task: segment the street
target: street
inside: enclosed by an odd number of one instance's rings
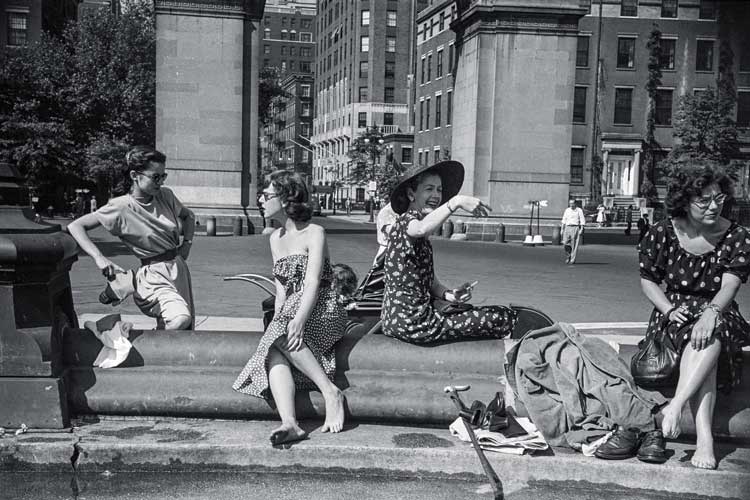
[[[524,247],[517,243],[500,244],[477,242],[451,241],[435,238],[433,242],[437,275],[446,286],[457,286],[467,281],[479,280],[472,302],[478,305],[518,303],[538,306],[556,320],[570,322],[614,322],[647,321],[650,307],[640,290],[636,249],[630,246],[610,245],[588,245],[580,247],[578,263],[570,266],[564,264],[562,246]],[[223,276],[244,273],[270,274],[272,263],[267,236],[256,235],[241,237],[221,236],[213,237],[197,236],[189,259],[197,314],[202,315],[238,317],[261,317],[260,302],[267,296],[260,289],[243,282],[223,282]],[[375,235],[344,232],[362,230],[362,224],[316,218],[316,222],[333,226],[327,239],[332,263],[342,262],[352,266],[360,279],[366,274],[376,251]],[[89,257],[83,254],[71,270],[71,281],[77,314],[118,312],[135,314],[139,311],[131,299],[117,308],[101,305],[97,298],[106,283]],[[93,233],[94,239],[106,255],[125,268],[139,265],[128,249],[100,228]],[[750,311],[750,295],[742,287],[737,299],[742,311]]]

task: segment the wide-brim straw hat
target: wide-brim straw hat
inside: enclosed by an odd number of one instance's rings
[[[460,162],[451,160],[446,160],[430,165],[416,165],[411,168],[402,174],[398,183],[391,193],[390,202],[395,213],[402,214],[407,211],[410,203],[407,194],[407,188],[410,180],[424,173],[436,173],[441,177],[442,185],[442,197],[441,204],[446,202],[451,198],[460,192],[464,179],[464,167]]]

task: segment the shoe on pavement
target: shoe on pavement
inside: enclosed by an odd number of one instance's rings
[[[656,463],[664,463],[667,459],[665,443],[665,439],[661,430],[657,429],[643,434],[641,439],[641,443],[637,452],[637,458],[643,462]]]
[[[619,460],[631,458],[635,456],[640,444],[640,431],[634,428],[628,429],[618,426],[608,441],[601,445],[595,452],[595,457],[610,460]]]
[[[517,313],[517,320],[512,332],[510,338],[517,339],[521,338],[530,331],[548,327],[554,325],[555,322],[543,312],[533,307],[513,304],[511,303],[509,307]]]

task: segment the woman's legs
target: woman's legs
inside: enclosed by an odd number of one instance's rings
[[[343,428],[345,414],[344,413],[344,397],[342,391],[332,383],[310,349],[305,344],[301,349],[296,351],[290,351],[279,348],[281,353],[298,369],[311,380],[319,389],[324,398],[326,407],[326,416],[324,424],[320,431],[325,432],[340,432]]]
[[[681,432],[679,424],[682,409],[686,403],[690,401],[696,423],[697,447],[693,460],[693,464],[698,467],[704,467],[711,464],[715,467],[715,459],[713,453],[713,440],[711,432],[711,425],[716,394],[716,375],[718,358],[721,351],[721,343],[716,337],[711,344],[703,350],[695,351],[689,343],[683,352],[680,368],[680,376],[674,398],[670,403],[661,410],[663,418],[661,426],[666,438],[677,438]]]
[[[283,354],[276,347],[271,347],[268,356],[268,363],[269,369],[268,374],[269,386],[278,410],[281,420],[281,426],[273,430],[270,438],[273,445],[303,439],[307,433],[299,427],[296,417],[294,398],[295,398],[295,387],[289,362]]]

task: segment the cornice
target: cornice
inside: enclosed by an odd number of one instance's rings
[[[157,14],[179,14],[188,16],[209,17],[232,18],[258,20],[262,18],[265,6],[265,0],[154,0],[155,10]]]

